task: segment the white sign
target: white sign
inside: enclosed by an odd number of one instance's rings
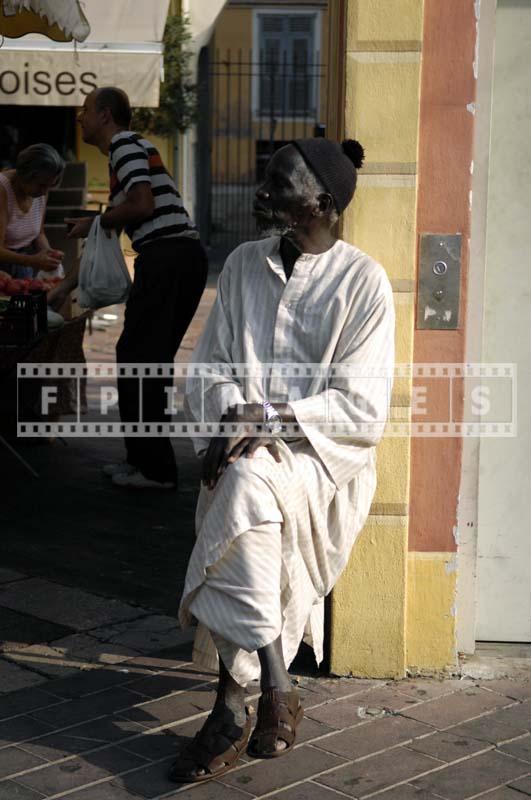
[[[0,105],[63,106],[81,106],[86,96],[96,86],[114,85],[126,90],[133,106],[157,107],[159,102],[159,83],[162,75],[163,53],[162,39],[170,0],[83,0],[81,8],[91,30],[85,40],[76,44],[51,41],[42,34],[32,33],[16,39],[5,38],[0,43]],[[57,0],[35,0],[32,5],[44,11],[47,3],[51,3],[57,15],[59,11]],[[19,0],[12,0],[12,5],[16,7]]]
[[[104,86],[117,86],[125,90],[129,96],[132,106],[157,107],[159,100],[159,86],[162,55],[156,52],[106,51],[83,50],[77,53],[60,49],[32,50],[12,49],[5,46],[0,49],[0,105],[59,106],[81,106],[85,98],[94,88]]]

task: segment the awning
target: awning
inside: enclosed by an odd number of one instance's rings
[[[80,106],[89,92],[96,86],[115,85],[127,91],[133,106],[157,107],[159,100],[159,85],[162,75],[163,32],[170,0],[83,0],[83,12],[91,31],[83,42],[70,43],[53,41],[40,34],[32,33],[18,39],[5,39],[0,49],[0,105],[19,105]],[[45,0],[31,0],[35,5],[44,4]],[[54,0],[52,4],[57,11],[58,6]],[[1,6],[9,0],[0,0]]]
[[[207,44],[211,36],[218,17],[226,4],[226,0],[182,0],[183,11],[188,14],[192,35],[192,43],[197,55],[201,48]]]
[[[17,38],[30,33],[40,33],[49,38],[56,41],[84,41],[90,33],[90,26],[80,5],[80,0],[0,0],[0,32],[4,37]]]

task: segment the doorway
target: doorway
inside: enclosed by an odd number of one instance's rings
[[[518,372],[518,435],[514,438],[485,438],[480,441],[479,462],[476,639],[483,641],[531,642],[531,547],[529,498],[529,468],[531,448],[531,415],[528,398],[531,387],[531,337],[529,332],[531,227],[529,220],[531,175],[531,81],[529,69],[529,54],[531,50],[531,0],[499,0],[497,5],[487,219],[483,341],[483,363],[516,363]]]
[[[75,160],[75,110],[70,107],[39,107],[15,105],[11,106],[0,106],[0,168],[3,169],[14,166],[16,155],[27,146],[40,142],[44,142],[51,145],[65,158],[69,160]]]

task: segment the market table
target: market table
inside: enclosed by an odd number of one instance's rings
[[[0,426],[2,433],[1,442],[22,461],[18,453],[7,443],[6,439],[16,440],[17,422],[21,416],[33,419],[38,415],[35,405],[41,389],[46,383],[45,379],[32,379],[30,389],[21,399],[17,382],[17,366],[21,363],[85,363],[83,348],[83,340],[86,324],[91,312],[87,311],[67,321],[63,326],[51,330],[36,341],[28,345],[12,346],[0,346]],[[78,406],[77,389],[74,380],[66,378],[57,383],[57,399],[50,407],[50,412],[46,418],[56,421],[59,417],[77,412]],[[80,408],[83,413],[86,408],[86,384],[81,380]],[[23,463],[35,474],[27,464]]]

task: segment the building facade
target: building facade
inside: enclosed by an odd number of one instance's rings
[[[397,362],[413,366],[397,374],[392,401],[392,424],[410,420],[417,424],[409,436],[386,438],[379,448],[379,484],[370,519],[356,546],[348,568],[333,593],[331,608],[331,667],[334,672],[385,677],[458,670],[458,654],[474,652],[476,641],[531,641],[531,602],[529,591],[531,556],[525,486],[530,429],[524,393],[529,382],[529,338],[523,330],[528,292],[526,259],[531,243],[525,208],[529,208],[529,130],[531,125],[529,59],[531,5],[510,0],[473,2],[422,0],[347,0],[331,5],[331,38],[339,43],[329,94],[329,131],[355,137],[365,145],[367,156],[356,199],[344,218],[342,235],[383,262],[391,278],[397,310]]]
[[[204,54],[199,82],[202,87],[199,134],[201,201],[202,236],[215,249],[225,254],[243,239],[252,238],[255,230],[254,221],[250,213],[254,192],[264,173],[265,165],[275,150],[294,138],[324,134],[326,129],[329,27],[328,22],[328,3],[324,0],[306,0],[270,3],[265,0],[228,0],[216,22],[212,38]]]

